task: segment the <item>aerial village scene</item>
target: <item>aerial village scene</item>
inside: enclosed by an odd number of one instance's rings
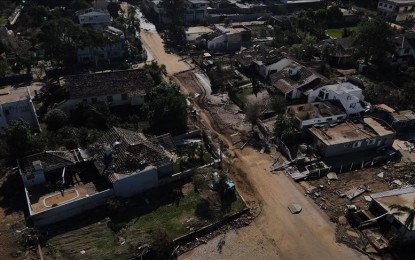
[[[204,259],[319,259],[415,259],[415,0],[81,0],[0,0],[0,259]]]

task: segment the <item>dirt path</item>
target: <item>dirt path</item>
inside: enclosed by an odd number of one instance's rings
[[[187,70],[193,68],[189,64],[185,62],[178,56],[174,54],[169,54],[165,52],[164,48],[163,41],[158,33],[154,32],[141,31],[140,36],[141,34],[141,39],[144,47],[159,64],[163,64],[166,66],[167,72],[170,75]]]
[[[323,213],[311,200],[304,196],[303,191],[283,173],[275,174],[270,173],[270,168],[272,160],[269,156],[259,153],[251,148],[247,148],[242,151],[235,150],[237,157],[232,164],[236,166],[235,175],[240,175],[235,177],[247,179],[254,188],[255,194],[261,199],[262,207],[262,213],[254,222],[263,232],[268,237],[275,239],[280,250],[282,258],[291,259],[350,259],[363,258],[360,254],[344,245],[341,245],[335,242],[335,226],[329,221],[328,216]],[[302,212],[296,215],[292,215],[287,208],[290,203],[296,203],[300,204],[302,208]]]
[[[259,252],[271,247],[279,252],[279,256],[286,259],[358,259],[366,257],[343,245],[336,243],[335,238],[335,228],[326,215],[310,200],[304,195],[302,190],[283,174],[276,175],[270,173],[270,167],[273,162],[269,155],[262,154],[251,148],[246,148],[242,151],[233,147],[229,138],[216,131],[215,122],[211,118],[208,111],[201,109],[199,115],[203,124],[229,148],[234,159],[230,159],[232,167],[231,176],[236,183],[238,191],[248,202],[249,206],[261,204],[262,213],[254,221],[249,229],[242,229],[238,236],[229,236],[229,251],[234,252],[227,255],[213,255],[212,259],[250,259],[254,258],[269,259],[277,259],[276,254],[260,257]],[[170,75],[190,68],[188,64],[184,63],[175,55],[165,53],[161,39],[157,33],[142,32],[142,40],[144,45],[152,54],[155,59],[161,64],[165,64]],[[214,241],[195,249],[182,256],[181,259],[200,259],[215,242]],[[180,84],[185,93],[193,93],[195,82],[183,82],[174,78],[176,82]],[[297,215],[292,215],[287,208],[290,203],[298,203],[303,207],[302,212]],[[247,257],[242,253],[244,248],[249,248],[252,257]],[[267,242],[265,248],[260,242],[262,236]],[[249,239],[256,233],[257,239]],[[269,241],[275,241],[275,243],[269,244]]]

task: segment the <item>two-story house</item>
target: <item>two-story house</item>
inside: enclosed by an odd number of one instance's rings
[[[401,21],[415,17],[415,0],[379,0],[377,8],[379,13],[385,15],[389,16],[398,22]]]
[[[324,157],[342,156],[348,154],[355,154],[356,152],[369,151],[375,151],[380,148],[385,147],[390,147],[394,140],[396,134],[395,131],[382,121],[379,121],[372,118],[363,118],[363,121],[346,121],[332,126],[328,125],[318,126],[314,126],[308,129],[311,134],[314,138],[313,145],[320,154]]]
[[[324,101],[329,100],[338,102],[348,115],[356,114],[361,113],[366,111],[370,109],[370,104],[364,100],[363,92],[362,89],[349,82],[345,82],[341,83],[322,86],[313,90],[308,96],[308,102]]]
[[[247,27],[243,25],[232,25],[226,26],[222,24],[215,24],[215,30],[212,34],[208,35],[208,40],[207,38],[206,45],[207,49],[215,51],[239,51],[243,47],[249,47],[251,44],[251,30]]]
[[[394,36],[392,40],[392,44],[395,46],[394,52],[390,58],[389,59],[389,64],[393,66],[400,66],[409,64],[415,57],[415,32],[413,31],[407,31],[403,34]]]

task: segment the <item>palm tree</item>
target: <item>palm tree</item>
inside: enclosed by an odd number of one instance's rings
[[[410,230],[412,230],[414,226],[415,218],[415,208],[410,208],[406,206],[396,205],[398,204],[394,204],[390,206],[391,211],[392,210],[394,209],[398,211],[392,213],[392,215],[400,216],[404,214],[406,214],[408,215],[405,220],[404,225]]]

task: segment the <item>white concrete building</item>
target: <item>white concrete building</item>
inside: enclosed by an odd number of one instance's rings
[[[395,21],[403,21],[407,19],[410,19],[415,17],[415,0],[379,0],[378,5],[378,12],[385,15],[392,16]]]
[[[83,26],[105,27],[111,24],[111,17],[109,13],[107,11],[99,9],[89,8],[90,9],[86,9],[78,11],[76,13],[80,25]]]
[[[323,86],[312,91],[308,96],[308,103],[319,101],[332,100],[340,102],[341,105],[348,115],[360,113],[364,112],[370,108],[370,104],[364,101],[363,90],[349,82],[345,82],[343,83]]]
[[[401,35],[397,35],[392,39],[392,43],[393,43],[395,48],[394,52],[390,58],[389,57],[389,61],[390,65],[397,66],[406,65],[408,64],[414,59],[415,55],[415,32],[413,31],[406,31],[405,33]]]
[[[145,191],[163,184],[163,181],[172,176],[173,170],[173,156],[171,152],[175,149],[173,141],[169,134],[151,138],[147,137],[140,133],[118,128],[114,128],[103,135],[98,141],[84,150],[78,149],[67,151],[47,151],[22,158],[17,161],[20,174],[23,181],[29,215],[36,227],[43,226],[66,219],[106,203],[108,199],[116,197],[128,197]]]
[[[17,120],[22,120],[28,123],[32,129],[36,130],[40,129],[35,107],[34,107],[32,99],[33,99],[32,95],[30,92],[30,87],[16,88],[5,88],[0,91],[0,133],[3,132],[10,122]]]
[[[207,40],[207,49],[221,51],[225,50],[232,51],[239,51],[243,47],[248,47],[251,43],[251,30],[245,26],[241,25],[235,25],[225,26],[222,24],[216,24],[214,33],[212,33],[210,39]]]

